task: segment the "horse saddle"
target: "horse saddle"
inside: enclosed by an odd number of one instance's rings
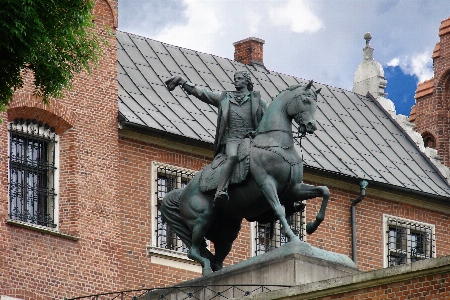
[[[205,192],[217,189],[219,180],[221,173],[222,167],[228,157],[225,154],[221,153],[216,155],[212,163],[204,168],[201,172],[200,176],[199,189],[201,192]],[[251,143],[250,138],[245,138],[240,144],[238,148],[238,161],[232,174],[229,180],[229,184],[235,184],[240,183],[245,180],[248,174],[249,168],[249,156]]]

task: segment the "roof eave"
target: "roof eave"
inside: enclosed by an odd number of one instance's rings
[[[187,137],[180,136],[179,134],[170,133],[168,132],[156,129],[143,125],[136,124],[125,120],[122,120],[120,123],[121,128],[125,130],[129,130],[146,135],[162,138],[180,143],[185,143],[189,145],[205,149],[213,149],[213,143],[205,142],[206,141],[197,140]]]
[[[381,190],[388,191],[395,193],[413,197],[414,198],[428,199],[435,203],[448,206],[450,203],[450,197],[442,196],[435,194],[430,194],[423,192],[403,187],[396,186],[391,184],[383,183],[367,179],[368,178],[360,178],[336,172],[334,172],[305,165],[305,170],[316,174],[322,176],[330,177],[334,179],[348,182],[353,184],[358,185],[361,180],[365,180],[369,182],[369,188],[377,188]]]

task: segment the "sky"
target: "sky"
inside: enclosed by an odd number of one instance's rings
[[[450,17],[450,0],[229,0],[119,0],[119,30],[139,35],[174,45],[230,59],[234,57],[234,42],[250,37],[255,37],[265,40],[264,49],[264,65],[269,70],[319,82],[348,90],[352,89],[354,72],[363,58],[363,49],[365,45],[364,34],[369,31],[372,35],[371,45],[374,49],[374,59],[383,66],[388,83],[386,87],[387,97],[393,101],[399,114],[409,115],[411,107],[415,103],[414,94],[418,83],[433,77],[432,61],[431,57],[433,49],[439,40],[438,33],[441,21]]]

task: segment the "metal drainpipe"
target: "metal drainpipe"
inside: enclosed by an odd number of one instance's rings
[[[364,198],[366,194],[366,189],[369,183],[365,180],[361,180],[360,183],[360,195],[357,199],[353,200],[351,200],[352,202],[351,207],[351,211],[352,233],[352,259],[357,266],[357,254],[356,235],[357,237],[356,228],[356,205],[361,202]]]

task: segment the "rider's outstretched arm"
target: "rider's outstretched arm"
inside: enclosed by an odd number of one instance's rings
[[[192,83],[186,80],[180,76],[176,76],[167,81],[174,83],[179,86],[189,94],[191,94],[200,100],[208,104],[215,105],[213,106],[219,107],[220,103],[224,96],[223,92],[219,93],[212,92],[204,89],[199,88]]]

